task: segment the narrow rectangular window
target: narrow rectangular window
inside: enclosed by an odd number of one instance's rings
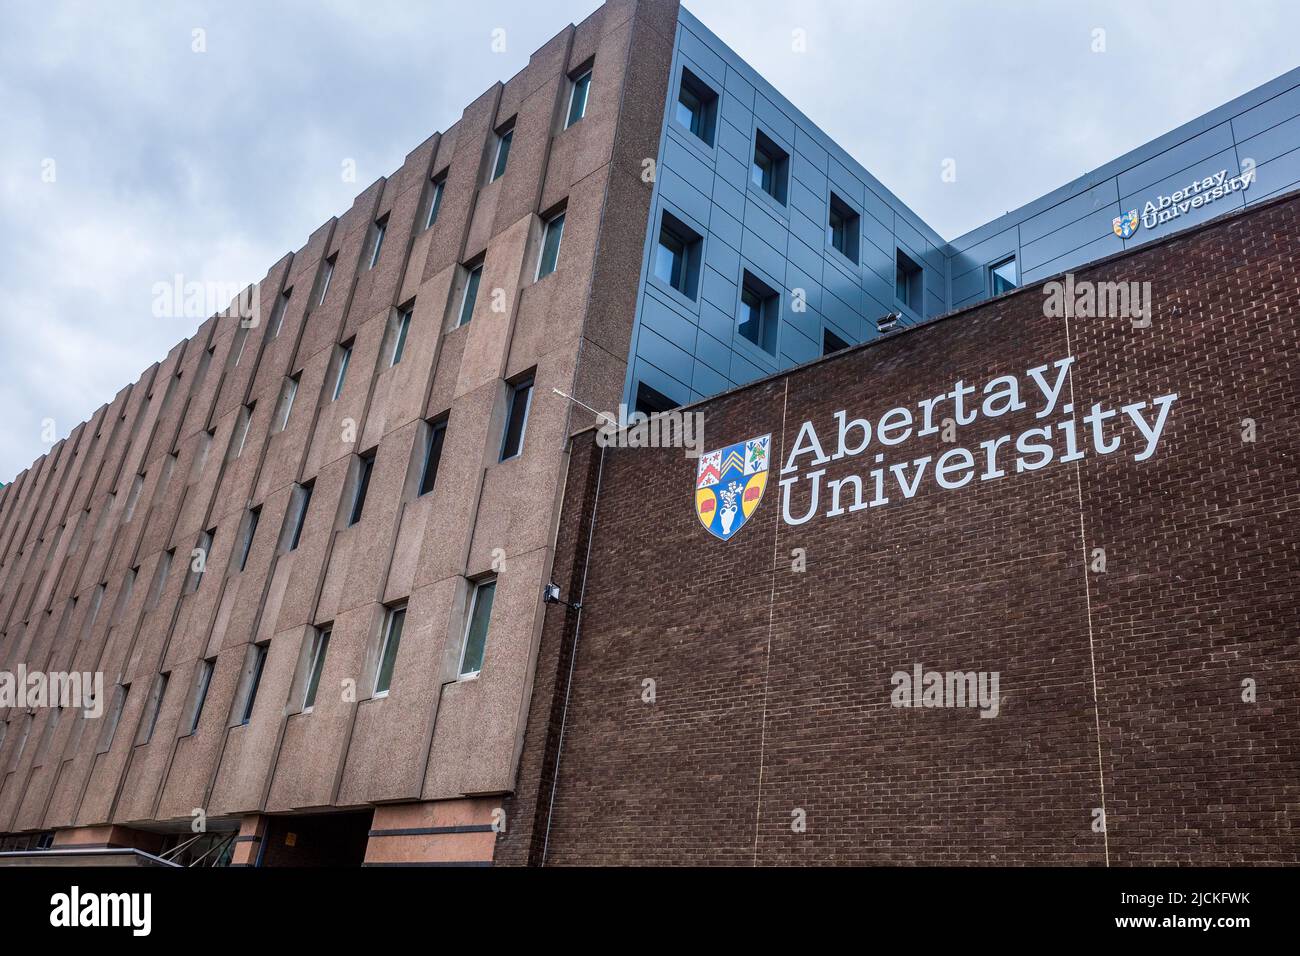
[[[245,326],[241,324],[236,333],[236,344],[232,347],[233,361],[231,367],[237,367],[241,361],[247,342],[249,327]]]
[[[514,131],[514,123],[512,119],[507,127],[498,132],[497,148],[493,166],[493,170],[489,182],[495,181],[501,177],[506,170]]]
[[[17,747],[16,748],[10,766],[10,770],[16,770],[20,763],[35,719],[34,713],[27,713],[23,722],[23,726]]]
[[[286,378],[282,387],[275,428],[276,432],[283,431],[287,426],[292,407],[295,399],[301,372],[291,377]]]
[[[309,659],[303,706],[303,713],[310,713],[314,706],[330,640],[331,632],[330,628],[324,628],[315,631],[313,638]]]
[[[317,306],[323,304],[329,289],[334,271],[337,254],[326,259],[324,263],[320,284],[320,293],[317,300]]]
[[[241,556],[238,568],[241,572],[245,569],[252,547],[260,517],[261,505],[247,511],[244,539],[241,551]]]
[[[784,205],[787,198],[789,158],[788,154],[769,137],[760,130],[755,135],[754,157],[751,166],[751,181],[778,202]]]
[[[469,323],[472,317],[484,265],[480,264],[469,270],[466,279],[458,325],[464,325]]]
[[[286,290],[277,298],[270,323],[270,332],[273,339],[279,336],[282,329],[284,318],[292,292],[292,288]]]
[[[900,249],[896,249],[896,300],[915,312],[923,312],[923,274],[922,267]]]
[[[32,765],[39,766],[43,765],[50,749],[52,741],[63,713],[63,706],[56,706],[53,712],[47,717],[44,729]]]
[[[386,215],[374,223],[374,236],[370,261],[368,268],[373,269],[378,263],[387,229],[388,217]]]
[[[303,484],[296,489],[295,496],[290,508],[290,524],[286,538],[285,552],[291,552],[296,550],[299,544],[311,499],[314,486],[314,480]]]
[[[777,293],[746,270],[743,275],[740,309],[738,318],[740,335],[770,354],[775,356],[779,306]]]
[[[479,582],[474,589],[458,673],[461,678],[478,674],[482,667],[495,592],[496,580]]]
[[[199,448],[192,462],[188,484],[198,480],[202,473],[215,442],[215,435],[216,431],[215,426],[203,432],[199,442]]]
[[[336,378],[331,401],[337,401],[343,389],[352,350],[352,342],[350,341],[344,344],[340,345],[336,361],[337,365]]]
[[[390,688],[406,614],[406,606],[401,606],[387,610],[375,684],[374,697],[385,696]]]
[[[118,593],[111,615],[109,624],[110,628],[116,625],[122,616],[131,599],[139,572],[139,564],[129,569],[124,576],[123,583]]]
[[[546,222],[540,253],[536,278],[540,280],[556,270],[562,238],[565,219],[565,213],[560,213]]]
[[[245,725],[249,723],[254,707],[267,655],[268,646],[264,644],[253,645],[249,665],[250,670],[246,693],[241,715],[240,724]]]
[[[590,68],[573,80],[570,103],[566,123],[566,128],[571,127],[585,116],[592,73]]]
[[[352,505],[348,522],[348,526],[354,525],[362,518],[369,483],[374,463],[375,453],[373,451],[359,459],[358,469]]]
[[[156,680],[153,694],[149,703],[150,714],[143,734],[138,742],[142,744],[147,743],[151,740],[154,733],[170,677],[170,673],[161,673]]]
[[[827,229],[827,240],[835,250],[856,265],[859,260],[859,243],[858,239],[861,227],[860,215],[836,194],[831,192]]]
[[[191,555],[190,576],[186,584],[184,594],[192,593],[198,589],[206,569],[206,565],[211,556],[211,551],[215,533],[215,527],[202,532]]]
[[[146,610],[151,610],[157,606],[165,586],[167,577],[171,568],[175,553],[175,548],[163,552],[159,559],[146,603]]]
[[[123,524],[129,523],[132,518],[141,494],[145,478],[144,473],[139,473],[134,476],[131,487],[128,494],[122,521]]]
[[[533,376],[528,377],[511,386],[508,398],[508,408],[500,459],[502,461],[518,456],[522,451],[533,386]]]
[[[425,224],[425,229],[429,228],[436,223],[440,209],[445,187],[446,174],[445,173],[432,180]]]
[[[236,439],[232,446],[234,450],[230,460],[238,459],[242,455],[250,429],[252,418],[256,403],[253,402],[241,407],[236,426]]]
[[[429,425],[421,474],[417,495],[422,496],[432,491],[435,486],[437,474],[444,442],[446,427],[446,421],[442,420]]]
[[[398,313],[393,334],[393,343],[390,358],[390,367],[396,365],[401,361],[409,329],[413,315],[413,308],[407,308]]]
[[[201,354],[195,376],[195,380],[193,390],[197,391],[200,384],[205,380],[215,355],[215,344],[210,346]],[[97,433],[96,438],[100,437]]]
[[[202,715],[215,665],[215,659],[200,660],[196,679],[195,700],[190,723],[189,734],[196,733]]]
[[[111,749],[115,734],[121,718],[126,700],[129,695],[131,684],[118,685],[108,717],[101,732],[101,735],[96,752],[103,753]]]

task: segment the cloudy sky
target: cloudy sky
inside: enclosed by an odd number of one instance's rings
[[[48,420],[60,438],[197,327],[203,316],[155,318],[154,287],[175,277],[236,287],[256,280],[367,184],[398,167],[406,153],[498,79],[510,77],[559,27],[590,14],[598,0],[436,2],[361,0],[88,3],[0,0],[0,117],[0,234],[6,237],[0,268],[0,480],[7,481],[47,450]],[[1300,64],[1300,3],[1215,0],[1037,2],[928,0],[687,0],[688,7],[945,237],[952,238]],[[791,30],[807,30],[808,52],[791,51]],[[505,29],[506,51],[491,51],[492,30]],[[956,182],[939,177],[946,158],[956,160]],[[344,160],[356,161],[356,183],[342,179]],[[1105,53],[1091,52],[1097,29],[1105,30]]]

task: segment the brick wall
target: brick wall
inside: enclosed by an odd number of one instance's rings
[[[555,577],[582,612],[548,610],[517,796],[499,860],[564,863],[1205,864],[1300,862],[1293,821],[1300,794],[1297,645],[1300,506],[1299,199],[1291,196],[1082,269],[1076,280],[1150,282],[1154,311],[1149,329],[1124,318],[1045,318],[1038,286],[705,402],[707,450],[771,432],[773,469],[786,462],[805,420],[833,447],[838,409],[870,419],[965,383],[978,385],[1074,356],[1054,415],[1037,420],[1036,405],[958,427],[950,445],[941,431],[888,448],[874,435],[866,454],[825,464],[825,481],[867,472],[877,451],[892,465],[1074,418],[1086,453],[1080,459],[1017,473],[1009,456],[1006,476],[945,490],[929,475],[913,497],[828,517],[825,485],[818,516],[799,526],[783,523],[776,471],[751,522],[726,543],[707,534],[691,508],[696,464],[677,449],[597,449],[590,435],[573,451]],[[988,720],[972,709],[891,707],[892,675],[919,663],[928,669],[999,672],[999,715]],[[1120,406],[1178,393],[1152,456],[1135,460],[1144,440]],[[1099,455],[1082,416],[1097,401],[1120,412],[1103,431],[1122,440],[1116,453]],[[793,487],[790,511],[803,512],[808,482]],[[655,702],[643,701],[646,679],[654,680]],[[801,548],[807,570],[791,570]]]

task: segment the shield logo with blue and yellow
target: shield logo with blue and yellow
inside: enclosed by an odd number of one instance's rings
[[[766,487],[769,466],[770,434],[733,444],[722,449],[704,453],[699,457],[695,493],[695,509],[702,526],[717,538],[726,541],[743,527],[760,503]]]
[[[1130,238],[1137,230],[1139,223],[1138,209],[1133,209],[1122,215],[1114,218],[1112,222],[1113,232],[1122,239]]]

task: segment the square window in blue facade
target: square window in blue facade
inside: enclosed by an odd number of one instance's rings
[[[1012,256],[992,265],[989,270],[990,284],[990,294],[996,296],[1017,288],[1018,282],[1016,259]]]
[[[710,147],[714,145],[717,109],[717,93],[688,69],[682,68],[678,99],[675,112],[676,121]]]
[[[832,191],[830,199],[830,208],[827,227],[827,239],[830,245],[855,265],[859,262],[859,236],[861,229],[861,220],[858,213],[836,194]]]
[[[759,130],[756,134],[753,160],[751,164],[751,181],[783,206],[786,202],[788,190],[789,155],[769,137]]]
[[[692,300],[697,299],[702,239],[694,230],[666,211],[662,217],[659,240],[655,250],[653,268],[655,276],[661,281]]]
[[[829,355],[845,349],[849,347],[849,343],[844,340],[829,329],[823,329],[823,344],[822,355]]]
[[[746,270],[742,286],[738,322],[740,335],[772,356],[776,354],[777,325],[779,320],[779,298],[776,292]]]
[[[675,408],[679,404],[667,396],[643,382],[639,382],[637,386],[634,411],[649,416]]]
[[[923,314],[923,304],[924,288],[922,267],[899,248],[896,252],[896,285],[895,296],[898,302],[914,312]]]

